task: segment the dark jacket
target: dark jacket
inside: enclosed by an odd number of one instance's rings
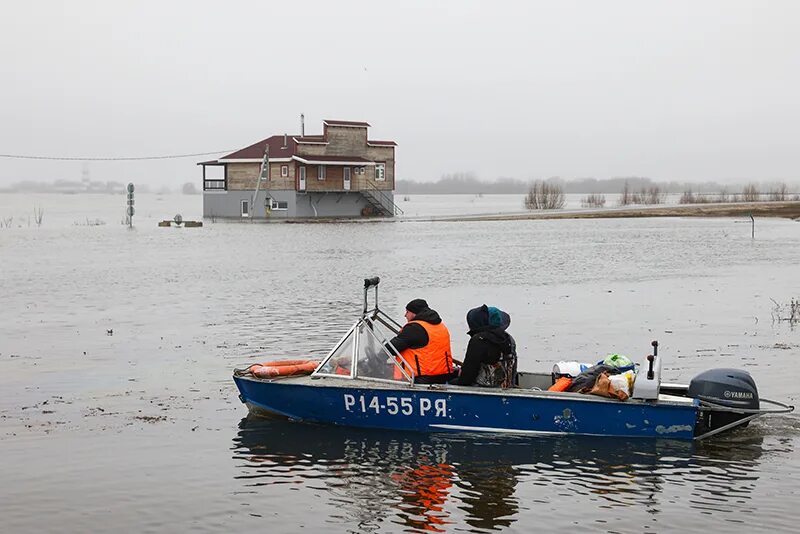
[[[470,340],[468,344],[459,377],[449,383],[457,385],[474,385],[482,364],[493,364],[498,362],[502,356],[515,357],[515,343],[512,337],[506,330],[510,324],[510,316],[504,312],[484,305],[469,311],[467,321],[470,328]]]
[[[418,348],[426,346],[429,341],[428,335],[425,329],[420,325],[413,323],[407,323],[395,337],[389,340],[399,353],[407,348]],[[442,323],[442,321],[438,313],[430,308],[426,308],[418,313],[413,320],[423,321],[434,325]],[[393,354],[388,348],[387,349],[388,354]]]

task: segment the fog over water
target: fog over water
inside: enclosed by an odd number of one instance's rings
[[[199,196],[141,195],[134,231],[119,223],[125,196],[71,196],[58,205],[54,195],[0,195],[0,216],[44,204],[44,223],[0,228],[0,458],[0,516],[7,532],[86,532],[114,528],[125,531],[249,531],[292,532],[302,529],[362,532],[531,530],[531,526],[598,531],[714,531],[746,525],[751,532],[793,531],[800,469],[800,420],[795,414],[758,420],[738,434],[695,445],[666,441],[569,438],[529,439],[355,431],[247,418],[230,375],[234,366],[281,357],[321,357],[359,315],[363,277],[379,275],[381,306],[398,319],[411,298],[426,298],[452,331],[454,354],[463,354],[467,343],[465,311],[484,302],[510,312],[522,370],[549,370],[554,362],[566,359],[594,360],[614,351],[640,360],[658,338],[667,380],[682,382],[711,367],[744,368],[754,376],[762,397],[798,404],[795,364],[800,353],[800,330],[776,319],[775,304],[799,297],[800,222],[757,219],[755,240],[748,225],[729,219],[672,219],[304,224],[210,223],[201,228],[158,228],[156,222],[180,212],[188,220],[200,213]],[[411,197],[410,204],[427,205],[427,213],[458,211],[460,199]]]
[[[645,3],[632,0],[540,2],[410,1],[390,3],[308,0],[300,11],[294,3],[227,2],[224,7],[209,0],[160,2],[144,1],[10,2],[0,22],[0,47],[4,52],[0,139],[0,154],[69,157],[126,157],[234,151],[272,135],[300,133],[300,114],[305,113],[307,134],[320,134],[324,119],[369,121],[371,138],[397,141],[397,179],[427,182],[454,172],[473,172],[482,179],[512,178],[648,176],[659,181],[797,181],[800,71],[797,67],[799,3],[789,0],[722,0]],[[172,160],[92,162],[89,169],[91,179],[175,186],[201,177],[195,163],[214,156]],[[81,161],[32,161],[0,158],[0,187],[22,180],[82,179]]]

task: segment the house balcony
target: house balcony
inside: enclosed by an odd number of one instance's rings
[[[204,179],[204,183],[203,188],[204,191],[222,191],[226,190],[225,181],[224,179]]]

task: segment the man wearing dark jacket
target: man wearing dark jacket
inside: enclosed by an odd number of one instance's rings
[[[413,299],[406,307],[405,317],[408,322],[390,342],[400,355],[396,360],[409,376],[414,376],[415,383],[431,384],[436,383],[446,383],[453,375],[453,365],[449,331],[443,323],[438,313],[430,308],[424,299]],[[394,379],[399,380],[404,378],[399,368],[394,365]],[[394,354],[388,347],[389,354]]]
[[[510,367],[512,376],[516,373],[516,349],[514,340],[506,331],[510,323],[510,315],[494,307],[484,305],[469,311],[467,315],[467,323],[470,329],[468,333],[470,338],[459,377],[449,383],[456,385],[474,385],[483,364],[493,365],[502,360]]]

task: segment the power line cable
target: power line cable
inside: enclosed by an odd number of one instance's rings
[[[12,154],[0,154],[0,158],[15,159],[40,160],[61,161],[132,161],[155,160],[173,159],[202,156],[231,152],[237,149],[229,149],[210,152],[170,155],[149,156],[127,157],[66,157]]]

